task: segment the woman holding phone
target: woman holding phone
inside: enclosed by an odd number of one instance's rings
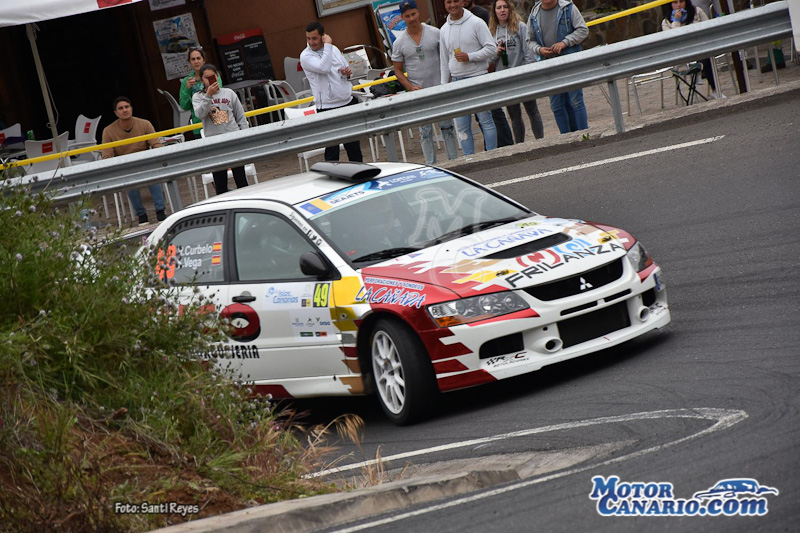
[[[243,107],[236,93],[230,89],[220,87],[218,80],[218,72],[216,66],[206,62],[199,70],[199,74],[205,89],[195,93],[192,98],[194,112],[203,124],[203,132],[206,137],[247,129],[249,125],[245,116]],[[227,192],[227,169],[212,172],[216,194]],[[231,168],[237,188],[247,187],[247,181],[244,166]]]
[[[497,56],[494,60],[494,70],[499,71],[535,62],[534,56],[526,44],[527,26],[519,18],[512,0],[494,0],[490,13],[489,29],[497,43]],[[529,118],[534,136],[537,140],[543,138],[544,134],[542,119],[535,99],[522,102]],[[524,142],[525,134],[525,129],[521,114],[520,103],[508,105],[507,110],[511,120],[514,139],[516,143]],[[503,115],[502,109],[492,110],[493,118],[496,113]],[[505,122],[505,115],[501,118]]]
[[[187,60],[194,71],[182,79],[179,95],[179,105],[183,110],[191,112],[191,122],[194,124],[202,122],[194,113],[192,98],[195,93],[203,91],[205,88],[198,70],[205,64],[205,55],[202,46],[190,47],[187,52]],[[221,80],[218,75],[217,81],[222,88]]]

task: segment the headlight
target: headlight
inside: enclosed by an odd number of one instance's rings
[[[447,327],[474,322],[507,314],[521,310],[528,309],[529,305],[520,297],[509,291],[495,293],[451,301],[428,306],[428,311],[435,323],[441,327]]]
[[[627,253],[627,257],[631,264],[638,273],[653,264],[653,260],[641,243],[637,241],[631,249]]]

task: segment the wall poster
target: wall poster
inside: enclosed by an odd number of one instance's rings
[[[370,5],[371,0],[315,0],[318,14],[321,17]]]
[[[168,80],[181,78],[189,74],[192,70],[186,59],[186,52],[189,48],[197,46],[198,39],[192,15],[188,13],[180,16],[153,22],[154,28],[166,74]]]

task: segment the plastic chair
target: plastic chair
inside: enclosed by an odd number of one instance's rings
[[[664,99],[664,92],[663,81],[672,78],[672,68],[667,67],[650,72],[633,75],[628,82],[628,86],[632,86],[635,99],[639,115],[643,115],[637,88],[641,85],[656,82],[660,82],[660,102],[662,110],[665,106]],[[630,105],[630,99],[628,99],[628,115],[630,116],[631,112]]]
[[[319,148],[315,149],[309,150],[297,154],[300,172],[304,172],[304,165],[306,173],[310,171],[308,160],[316,156],[324,155],[325,148]],[[285,114],[286,120],[296,119],[316,114],[316,109],[313,107],[306,107],[304,108],[287,108],[283,109]],[[340,144],[340,150],[344,149],[344,145]]]
[[[206,187],[210,184],[213,184],[213,173],[210,172],[201,174],[201,182],[203,187],[205,198],[209,198],[208,188]],[[244,165],[246,177],[253,177],[254,183],[258,183],[258,179],[256,169],[254,164],[252,163]],[[227,179],[229,180],[233,178],[233,174],[231,169],[227,169]],[[201,137],[205,137],[204,130],[200,129]]]
[[[174,98],[169,92],[157,89],[159,93],[165,96],[169,103],[173,111],[173,126],[175,128],[189,124],[191,119],[191,111],[187,111],[182,109]]]
[[[18,123],[0,131],[0,148],[11,150],[14,149],[23,149],[25,139],[22,135],[21,123]]]
[[[97,145],[96,135],[99,123],[102,115],[95,118],[89,118],[81,114],[76,118],[75,133],[75,138],[68,141],[68,147],[70,150]],[[89,162],[98,160],[101,156],[100,150],[87,153],[71,156],[72,164]]]
[[[53,139],[38,141],[25,140],[24,143],[26,153],[29,160],[40,156],[53,154],[59,151],[59,146],[62,151],[67,150],[69,131],[58,135],[58,143]],[[57,169],[57,168],[70,166],[70,157],[66,157],[32,164],[24,166],[25,173],[30,175]]]
[[[303,91],[310,90],[310,84],[301,66],[299,58],[285,57],[284,60],[284,69],[286,81],[293,87]]]
[[[201,180],[204,192],[205,198],[209,199],[208,185],[213,184],[213,173],[203,173],[201,176]],[[251,163],[244,166],[246,177],[252,177],[255,184],[258,182],[257,172],[254,164]],[[228,168],[227,173],[227,179],[232,180],[233,176],[232,170]]]

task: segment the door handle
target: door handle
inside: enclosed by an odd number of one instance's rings
[[[256,300],[256,297],[251,295],[240,295],[232,298],[232,301],[236,303],[248,303],[252,302]]]

